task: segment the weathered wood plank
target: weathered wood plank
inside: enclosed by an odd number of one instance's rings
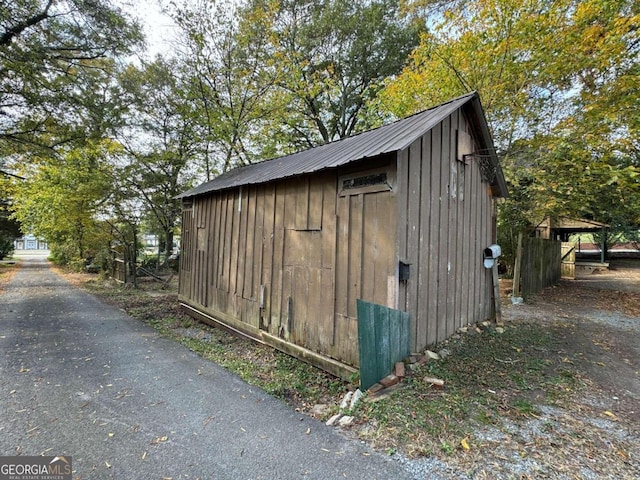
[[[457,126],[457,113],[454,112],[451,116],[444,120],[443,125],[443,163],[448,172],[449,194],[447,198],[448,222],[440,228],[447,228],[447,271],[446,318],[445,329],[440,339],[443,340],[455,332],[456,303],[457,291],[456,293],[457,245],[457,202],[458,190],[457,181],[456,154],[455,150],[457,141],[455,130]]]
[[[309,196],[308,215],[307,228],[311,230],[321,230],[323,223],[324,193],[325,194],[324,186],[326,182],[326,176],[318,176],[310,180],[309,187]]]
[[[473,312],[473,316],[472,321],[481,320],[480,309],[480,301],[482,265],[481,252],[482,246],[479,238],[480,207],[480,203],[478,200],[478,194],[482,193],[483,189],[481,182],[480,173],[478,163],[474,161],[469,165],[470,169],[472,185],[472,198],[474,199],[472,209],[471,228],[473,232],[474,240],[472,246],[473,251],[471,256],[473,264],[473,275],[471,278],[472,285],[470,287],[470,298],[471,302],[470,307]]]
[[[362,270],[363,226],[363,194],[348,197],[349,200],[350,220],[348,240],[348,275],[347,316],[353,318],[357,317],[356,306],[356,300],[362,296]]]
[[[431,214],[429,228],[430,232],[429,243],[429,252],[428,303],[427,339],[425,345],[418,345],[419,349],[438,340],[439,308],[439,281],[441,256],[440,247],[441,207],[443,193],[441,189],[441,147],[442,143],[441,126],[436,126],[431,132],[431,154],[432,160],[431,165],[430,206]]]
[[[263,328],[269,330],[274,314],[272,310],[272,306],[275,282],[273,271],[274,267],[273,263],[274,259],[274,237],[275,215],[275,184],[270,184],[263,187],[263,197],[264,213],[262,247],[263,268],[261,274],[261,284],[265,286],[265,292],[263,314]]]
[[[558,282],[561,274],[561,253],[562,245],[559,241],[536,238],[526,238],[523,242],[522,275],[522,296],[526,298],[549,286]]]
[[[375,237],[376,254],[375,263],[376,281],[374,287],[374,300],[378,303],[391,308],[396,308],[397,286],[396,270],[397,266],[397,257],[395,249],[396,244],[395,237],[397,219],[396,214],[397,208],[395,199],[391,192],[383,192],[377,194],[376,216]],[[367,248],[367,243],[362,247]]]
[[[228,292],[230,289],[231,257],[232,242],[231,242],[233,218],[233,199],[230,192],[225,192],[220,195],[224,200],[224,228],[221,234],[220,244],[221,248],[220,255],[220,259],[222,267],[222,273],[219,284],[221,288]]]
[[[333,269],[325,268],[321,268],[321,283],[319,291],[320,297],[320,303],[317,308],[318,338],[318,351],[326,355],[330,350],[334,342],[335,314],[334,316],[335,300],[334,292],[335,284],[335,275]]]
[[[248,254],[247,250],[249,246],[247,239],[248,205],[249,187],[242,187],[238,193],[236,218],[237,220],[236,232],[233,248],[236,255],[234,265],[234,272],[235,278],[232,287],[232,292],[242,298],[242,290],[244,286],[244,265]]]
[[[349,295],[348,280],[348,273],[349,245],[348,240],[349,236],[350,214],[349,202],[350,197],[346,196],[337,198],[337,229],[335,277],[336,315],[347,316],[347,307]],[[338,337],[339,333],[336,324],[334,337]],[[334,344],[336,339],[334,338]]]
[[[214,260],[212,270],[212,285],[214,289],[221,287],[220,282],[223,272],[223,264],[222,259],[223,243],[221,240],[222,234],[226,220],[225,215],[224,203],[219,194],[211,197],[213,198],[216,212],[215,220],[213,224],[214,231],[212,237]],[[213,296],[211,300],[215,302],[215,298]]]
[[[309,280],[309,268],[302,265],[297,265],[292,267],[292,273],[291,296],[293,304],[294,317],[292,322],[290,322],[290,339],[295,343],[302,346],[308,347],[307,330],[310,319],[308,315],[310,278]]]
[[[240,322],[236,319],[221,312],[209,312],[194,305],[188,300],[183,300],[181,305],[189,315],[211,325],[219,327],[250,338],[278,349],[288,354],[319,366],[325,370],[337,376],[347,380],[357,371],[357,369],[343,362],[338,361],[284,341],[277,337],[261,331],[252,328],[250,325]]]
[[[448,281],[450,268],[449,257],[449,180],[450,176],[448,162],[443,161],[440,176],[440,213],[439,236],[439,250],[438,289],[437,300],[438,298],[438,316],[437,341],[441,341],[445,339],[447,330],[448,314],[447,308],[448,304]],[[445,119],[437,128],[441,133],[441,155],[443,159],[447,159],[449,152],[449,119]]]
[[[458,112],[454,112],[451,116],[450,137],[450,154],[449,159],[451,175],[452,190],[451,206],[452,210],[451,219],[451,230],[453,254],[452,255],[452,283],[453,287],[452,304],[452,311],[448,325],[448,329],[447,336],[453,334],[458,327],[461,313],[461,306],[463,293],[461,287],[462,252],[461,233],[462,233],[461,224],[462,207],[461,203],[460,174],[459,167],[460,163],[457,158],[457,152],[459,117]]]
[[[370,302],[374,302],[377,271],[377,258],[378,254],[376,240],[377,231],[376,227],[378,206],[377,195],[369,195],[365,194],[363,197],[362,214],[363,218],[362,235],[362,243],[359,247],[362,257],[362,263],[366,266],[367,274],[362,276],[361,296],[357,297]]]
[[[409,149],[405,149],[397,153],[397,195],[396,193],[397,203],[396,250],[398,258],[394,259],[396,261],[407,258],[408,252],[408,225],[407,210],[409,192],[407,188],[409,175],[409,169],[408,165],[409,153]],[[408,311],[408,305],[407,282],[398,282],[398,295],[396,307],[401,310]]]
[[[337,293],[336,278],[336,268],[338,251],[337,246],[338,224],[337,209],[336,172],[327,172],[323,182],[322,235],[322,300],[319,321],[320,350],[326,354],[334,343],[335,325],[335,312],[337,307],[336,298]]]
[[[283,219],[283,229],[296,229],[296,223],[298,207],[297,208],[298,194],[298,184],[297,179],[289,179],[281,183],[282,187],[278,186],[278,189],[284,200]]]
[[[471,206],[474,201],[472,194],[471,181],[471,166],[464,162],[461,163],[462,177],[462,202],[463,206],[462,221],[462,241],[463,245],[462,280],[462,289],[464,293],[464,297],[461,303],[461,317],[459,322],[460,326],[468,325],[473,317],[472,310],[472,296],[473,298],[472,283],[473,271],[476,267],[473,262],[474,254],[474,245],[472,240],[474,233],[471,226],[472,216]],[[468,127],[466,123],[467,119],[461,115],[460,130],[466,132]]]
[[[295,180],[293,187],[295,191],[295,223],[294,228],[300,230],[307,230],[309,222],[309,206],[310,194],[309,177],[305,176]]]
[[[283,291],[283,270],[282,266],[284,261],[284,238],[285,204],[287,187],[283,184],[277,184],[275,190],[275,216],[273,236],[274,237],[273,246],[272,294],[272,312],[271,310],[273,329],[269,331],[277,336],[281,333],[277,331],[282,325],[286,323],[285,313],[286,297]],[[288,293],[290,296],[290,288]]]
[[[320,338],[321,310],[322,294],[321,290],[322,286],[322,268],[306,268],[307,288],[307,296],[305,318],[305,343],[302,345],[314,351],[320,351],[321,340]]]
[[[428,344],[428,325],[432,320],[429,310],[430,280],[430,265],[432,261],[430,249],[431,235],[433,235],[431,224],[431,195],[432,158],[431,132],[427,132],[422,138],[422,164],[420,181],[422,186],[420,201],[422,206],[419,218],[419,244],[420,260],[416,269],[418,288],[417,310],[412,314],[412,321],[417,324],[415,336],[416,343],[422,347]]]
[[[207,210],[205,223],[206,239],[206,249],[205,253],[206,259],[206,269],[205,292],[205,306],[209,306],[213,300],[212,290],[213,276],[212,270],[213,262],[213,253],[214,251],[212,238],[214,233],[212,227],[212,220],[214,220],[215,214],[215,200],[210,196],[207,200]]]
[[[482,207],[481,214],[481,241],[480,250],[482,251],[491,244],[491,240],[489,228],[487,226],[487,222],[490,215],[489,208],[489,199],[488,192],[489,186],[486,182],[482,184],[483,188],[480,197]],[[491,316],[491,285],[490,270],[483,268],[483,274],[481,279],[482,283],[482,290],[480,296],[480,303],[482,310],[482,316],[486,319]]]
[[[254,268],[256,261],[254,248],[255,246],[256,224],[257,216],[256,206],[257,192],[256,187],[247,187],[247,196],[246,207],[242,210],[246,210],[245,233],[245,253],[242,271],[243,273],[241,295],[243,298],[250,299],[254,298],[253,280]]]
[[[323,191],[322,196],[323,202],[321,223],[323,239],[322,242],[322,264],[323,268],[329,268],[333,270],[336,264],[336,257],[337,253],[336,246],[337,241],[336,236],[338,228],[338,213],[336,183],[336,173],[332,172],[328,172],[323,178]]]
[[[285,267],[282,272],[281,302],[280,321],[277,332],[277,334],[280,338],[291,339],[291,334],[295,318],[297,305],[293,303],[293,280],[294,275],[293,271],[294,267]]]
[[[407,168],[408,172],[407,225],[407,256],[402,260],[410,264],[410,277],[406,283],[407,297],[406,304],[408,312],[418,312],[418,306],[419,288],[421,259],[420,236],[420,220],[422,204],[422,159],[423,151],[422,138],[418,138],[409,148],[409,152]],[[414,315],[414,323],[412,327],[412,335],[416,338],[420,338],[418,334],[418,322],[424,318]]]

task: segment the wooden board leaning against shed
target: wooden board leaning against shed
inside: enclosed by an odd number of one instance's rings
[[[411,352],[411,334],[410,317],[408,313],[371,303],[357,300],[359,354],[360,358],[360,386],[363,391],[367,389],[391,372],[395,363],[404,360]]]
[[[410,313],[411,350],[417,351],[454,333],[459,326],[491,317],[491,276],[482,266],[483,249],[495,241],[495,197],[507,193],[496,157],[486,156],[494,174],[488,176],[471,154],[493,150],[477,95],[471,94],[404,120],[344,140],[279,159],[234,170],[184,194],[183,229],[179,298],[189,313],[209,323],[218,324],[309,361],[339,376],[351,376],[359,365],[357,305],[358,299]],[[400,264],[408,265],[408,278],[399,279]]]

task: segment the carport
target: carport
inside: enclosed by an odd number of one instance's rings
[[[610,225],[592,220],[561,217],[555,219],[548,217],[543,222],[538,225],[537,229],[540,237],[545,238],[559,240],[563,242],[562,262],[566,262],[575,263],[575,244],[568,244],[571,235],[582,233],[593,233],[599,231],[603,233],[600,248],[600,262],[579,262],[575,265],[582,269],[592,270],[598,268],[609,267],[605,260],[605,254],[607,249],[605,232],[610,228]]]

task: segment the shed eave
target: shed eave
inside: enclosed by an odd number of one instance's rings
[[[371,158],[404,150],[419,138],[458,109],[472,108],[474,127],[484,148],[492,152],[492,162],[496,171],[498,196],[506,197],[508,193],[506,183],[497,157],[493,148],[493,143],[477,92],[471,92],[429,109],[389,124],[307,150],[231,170],[222,174],[210,181],[202,184],[177,196],[177,200],[245,186],[264,184],[278,180],[316,173]]]

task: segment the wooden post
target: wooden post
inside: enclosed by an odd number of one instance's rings
[[[495,314],[495,321],[498,325],[502,323],[501,314],[500,289],[499,285],[498,268],[497,261],[495,261],[491,269],[492,270],[493,288],[494,292]]]
[[[523,250],[522,245],[523,241],[523,237],[522,232],[519,232],[517,240],[517,248],[514,268],[513,279],[513,288],[512,297],[521,297],[521,278],[520,280],[521,272],[520,274],[521,269]]]

